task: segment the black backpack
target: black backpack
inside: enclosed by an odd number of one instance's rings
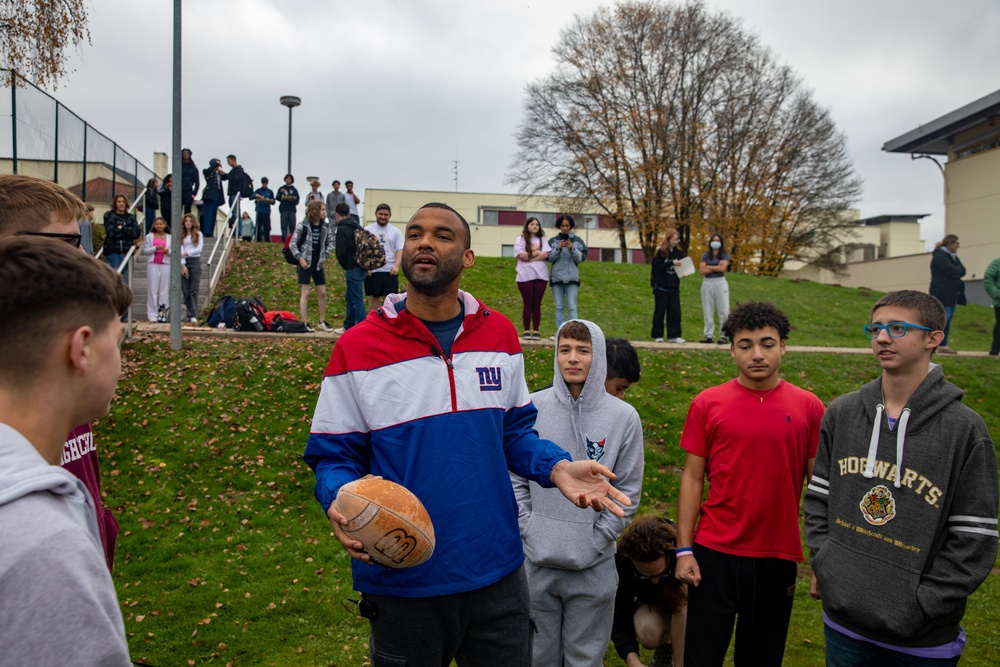
[[[239,299],[233,311],[233,328],[238,331],[261,332],[265,330],[264,321],[264,314],[266,311],[266,307],[261,299],[254,297]]]
[[[243,182],[241,185],[240,196],[243,198],[251,198],[254,192],[253,179],[249,175],[244,172],[244,177]]]

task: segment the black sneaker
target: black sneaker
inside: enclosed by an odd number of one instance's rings
[[[708,337],[707,337],[700,340],[699,343],[708,344],[714,343],[715,342],[712,338]]]
[[[310,333],[315,331],[307,322],[305,324],[304,322],[305,330],[306,332]]]
[[[656,648],[648,667],[673,667],[673,659],[672,644],[665,644]]]
[[[729,342],[728,338],[724,336],[720,336],[720,337],[717,342],[720,345],[724,345],[729,343]]]
[[[529,340],[531,339],[531,335],[530,331],[526,330],[523,333],[522,338],[525,340]]]

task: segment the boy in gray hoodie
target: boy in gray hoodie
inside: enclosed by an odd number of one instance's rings
[[[602,330],[590,321],[569,320],[558,330],[553,386],[531,395],[538,412],[535,427],[541,437],[555,441],[576,460],[590,459],[610,467],[616,476],[614,486],[632,501],[623,518],[606,511],[592,516],[574,509],[547,489],[512,474],[525,555],[532,614],[539,629],[533,643],[533,665],[600,666],[610,640],[617,580],[614,558],[616,540],[628,525],[640,501],[644,459],[642,426],[636,409],[605,391],[606,367],[606,346]]]
[[[0,310],[6,314],[0,330],[0,533],[3,537],[0,569],[0,663],[14,665],[131,666],[124,627],[113,584],[104,557],[94,501],[83,482],[59,466],[67,433],[76,425],[107,415],[122,367],[118,343],[121,332],[120,316],[131,302],[131,293],[118,273],[72,246],[54,239],[17,235],[0,240]]]
[[[827,666],[843,667],[878,665],[957,665],[966,637],[960,624],[968,598],[989,574],[998,554],[998,479],[996,450],[981,416],[960,402],[964,392],[946,380],[940,367],[929,361],[942,342],[946,318],[943,306],[934,296],[909,290],[888,293],[872,307],[870,323],[863,326],[883,374],[857,391],[834,400],[822,421],[820,443],[813,473],[804,500],[806,539],[814,572],[810,594],[823,602]]]

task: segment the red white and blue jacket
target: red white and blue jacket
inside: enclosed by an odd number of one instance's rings
[[[323,381],[304,458],[316,474],[315,495],[326,511],[342,485],[370,473],[398,483],[412,491],[426,507],[435,528],[436,546],[432,557],[422,565],[397,571],[353,562],[354,588],[364,593],[401,597],[428,597],[470,591],[495,583],[520,567],[524,559],[517,517],[517,509],[508,470],[548,486],[552,466],[571,457],[552,442],[540,439],[534,428],[536,410],[530,400],[524,376],[523,358],[517,333],[508,319],[490,310],[467,293],[458,292],[466,314],[447,359],[434,336],[415,315],[394,307],[406,294],[388,296],[383,306],[337,340]]]

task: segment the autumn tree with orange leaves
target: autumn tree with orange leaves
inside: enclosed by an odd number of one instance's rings
[[[0,66],[11,70],[43,87],[56,86],[67,74],[67,49],[90,42],[87,0],[0,0]]]
[[[625,231],[635,231],[649,262],[668,227],[680,229],[683,244],[693,251],[703,248],[710,233],[723,233],[737,269],[768,275],[776,274],[788,259],[822,262],[839,243],[838,237],[851,223],[844,213],[860,196],[861,186],[848,157],[844,137],[798,78],[731,15],[707,10],[702,2],[675,3],[633,0],[578,18],[563,31],[553,51],[557,63],[553,73],[526,86],[525,117],[517,132],[518,149],[507,179],[527,194],[547,194],[569,201],[589,200],[617,222],[621,246],[625,249]]]

